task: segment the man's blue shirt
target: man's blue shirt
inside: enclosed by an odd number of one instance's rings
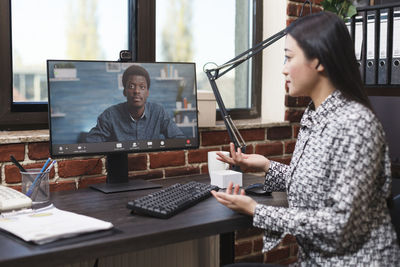
[[[135,140],[147,140],[173,138],[186,138],[180,129],[176,125],[161,105],[147,102],[145,105],[144,115],[138,120],[133,120],[129,113],[127,101],[112,106],[108,108],[98,117],[96,126],[91,129],[86,138],[87,142],[105,142]]]

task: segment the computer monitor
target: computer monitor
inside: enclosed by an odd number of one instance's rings
[[[144,180],[128,180],[128,153],[149,152],[199,148],[195,63],[170,63],[166,62],[146,63],[107,61],[48,60],[47,65],[49,109],[50,153],[52,157],[106,155],[107,160],[106,164],[107,174],[106,184],[99,184],[91,186],[106,193],[150,188],[160,186]]]

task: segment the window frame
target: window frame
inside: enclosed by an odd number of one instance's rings
[[[251,107],[246,109],[245,108],[227,109],[228,112],[232,119],[248,119],[257,118],[261,117],[262,83],[262,53],[260,53],[252,58],[252,70],[251,77],[252,81],[251,96]],[[257,44],[263,41],[263,0],[253,0],[253,47]],[[218,111],[217,116],[217,120],[223,120],[221,115]]]
[[[39,102],[35,103],[31,102],[25,103],[13,103],[12,93],[13,81],[12,59],[11,0],[0,1],[0,36],[2,36],[0,43],[0,58],[5,59],[0,62],[0,67],[3,71],[0,74],[0,130],[21,130],[48,129],[48,120],[47,103]],[[155,24],[148,23],[147,16],[156,17],[151,13],[154,13],[155,0],[128,0],[128,47],[133,53],[133,59],[139,61],[154,61],[155,56],[151,49],[155,44],[155,40],[148,39],[155,30]]]
[[[26,104],[22,106],[11,108],[12,100],[12,69],[11,16],[11,0],[0,1],[0,35],[2,38],[0,41],[0,58],[5,59],[0,62],[0,69],[4,70],[0,74],[0,130],[19,130],[48,129],[48,121],[47,104],[42,103],[36,104]],[[129,47],[133,54],[133,60],[144,62],[155,62],[155,43],[156,37],[155,20],[156,0],[128,0],[130,8],[128,10],[129,22]],[[240,108],[236,109],[227,109],[233,119],[238,119],[257,118],[261,116],[262,66],[262,52],[254,57],[252,63],[252,85],[251,96],[252,94],[251,108],[247,109]],[[253,26],[253,43],[256,44],[262,41],[263,4],[262,0],[252,0],[254,7],[253,17],[254,21]],[[221,116],[217,112],[217,119],[220,120]]]
[[[252,73],[251,104],[251,108],[241,108],[227,109],[228,112],[232,119],[244,119],[257,118],[261,117],[261,104],[262,96],[261,98],[262,86],[262,53],[260,53],[252,58]],[[253,42],[253,46],[259,43],[263,40],[263,0],[250,0],[254,2],[253,3]],[[155,12],[153,13],[154,17],[147,17],[149,23],[155,24]],[[222,120],[221,112],[217,112],[217,120]],[[152,38],[155,42],[156,36],[156,32],[154,31]],[[143,40],[139,37],[138,35],[138,40]],[[154,56],[155,54],[155,46],[154,48]],[[153,2],[156,0],[152,0]]]

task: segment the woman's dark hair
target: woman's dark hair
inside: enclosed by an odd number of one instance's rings
[[[360,103],[372,110],[372,107],[366,94],[359,70],[355,54],[352,40],[345,24],[338,16],[330,12],[321,12],[315,14],[309,15],[298,19],[288,27],[287,33],[296,40],[300,48],[304,51],[306,58],[310,60],[317,58],[324,67],[325,73],[328,77],[336,89],[340,90],[345,97]]]
[[[122,78],[122,82],[125,89],[126,88],[126,84],[128,80],[129,76],[133,76],[133,75],[146,77],[145,78],[147,83],[147,87],[149,90],[150,86],[150,80],[149,73],[142,67],[138,65],[131,65],[131,66],[127,68],[123,74]]]

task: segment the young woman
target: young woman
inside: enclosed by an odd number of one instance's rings
[[[272,191],[287,191],[289,208],[260,205],[240,191],[238,186],[229,186],[226,192],[212,192],[216,199],[221,203],[234,210],[253,216],[253,226],[265,229],[264,244],[263,251],[268,251],[278,244],[281,237],[288,233],[295,236],[299,245],[299,261],[300,265],[369,266],[394,266],[400,262],[400,251],[386,203],[391,191],[390,161],[382,127],[371,108],[369,101],[365,93],[357,65],[352,42],[345,24],[333,13],[323,12],[298,19],[288,29],[285,46],[285,63],[283,71],[290,96],[309,96],[312,101],[306,110],[300,122],[301,126],[292,160],[289,166],[268,159],[260,155],[242,153],[231,144],[231,158],[220,154],[220,160],[232,164],[256,168],[266,171],[265,189]]]

